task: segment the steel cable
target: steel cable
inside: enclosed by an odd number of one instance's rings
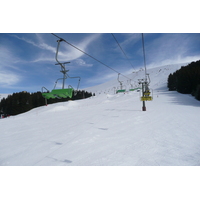
[[[127,77],[116,70],[110,67],[104,63],[90,55],[77,47],[72,44],[68,42],[64,39],[60,37],[53,33],[50,33],[53,35],[63,41],[76,49],[80,51],[86,55],[100,63],[108,68],[112,70],[118,74],[120,74],[124,77],[130,80],[131,79]]]

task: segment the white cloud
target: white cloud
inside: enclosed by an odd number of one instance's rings
[[[54,53],[56,52],[56,48],[49,45],[43,42],[41,37],[37,34],[37,38],[41,41],[38,43],[37,43],[32,40],[22,37],[20,37],[16,35],[10,35],[20,40],[25,41],[25,42],[30,44],[41,49],[48,50]]]
[[[10,49],[4,46],[0,46],[0,69],[3,70],[3,69],[5,70],[9,69],[20,70],[18,69],[20,68],[16,67],[16,63],[21,62],[23,62],[23,60],[22,60],[16,56],[14,52]]]
[[[133,54],[132,50],[130,54],[130,52],[129,48],[134,49],[134,45],[139,41],[137,40],[141,40],[141,36],[140,34],[132,33],[127,33],[123,34],[120,34],[125,37],[123,41],[121,43],[120,38],[117,34],[114,34],[114,36],[117,40],[120,46],[120,48],[117,43],[117,41],[116,43],[113,37],[113,41],[115,45],[114,51],[119,53],[120,57],[123,58],[127,59],[127,61],[131,66],[131,68],[133,64],[130,59],[133,55]],[[124,54],[125,52],[126,56]],[[121,49],[122,47],[122,51]]]
[[[80,66],[88,67],[92,67],[94,65],[92,64],[88,64],[82,59],[79,58],[75,60],[75,64],[76,63]]]
[[[126,46],[132,46],[137,42],[139,41],[137,40],[141,40],[141,34],[133,33],[129,34],[126,34],[127,37],[126,38],[121,44],[120,42],[120,45],[126,48]]]
[[[116,79],[117,79],[118,76],[119,75],[113,72],[112,74],[112,72],[108,74],[103,73],[96,75],[95,76],[90,78],[89,80],[88,78],[86,83],[89,84],[95,85],[104,83],[111,80]]]
[[[158,66],[162,66],[171,64],[188,63],[195,61],[200,60],[200,55],[198,56],[185,56],[177,55],[177,57],[175,57],[172,59],[165,59],[161,61],[157,62],[154,62],[149,65],[148,64],[148,68],[152,68]]]
[[[0,67],[3,66],[5,66],[12,62],[17,61],[17,58],[15,58],[11,51],[7,48],[3,46],[0,46]]]
[[[64,51],[59,51],[58,58],[59,60],[64,61],[71,61],[79,58],[84,55],[85,55],[85,54],[68,44],[65,43],[65,45],[62,45],[66,48],[65,49]],[[93,34],[88,36],[81,42],[76,44],[71,44],[73,45],[80,49],[81,50],[87,53],[89,52],[86,52],[88,47],[94,40],[98,39],[101,35],[102,34]]]
[[[87,36],[82,42],[78,44],[79,46],[82,50],[86,50],[87,46],[92,42],[97,39],[102,35],[100,34],[94,34]]]
[[[49,62],[56,63],[55,58],[55,57],[43,54],[40,55],[36,58],[34,58],[36,59],[29,61],[34,63],[39,62]]]
[[[22,77],[13,71],[21,71],[16,65],[17,62],[20,62],[20,59],[16,57],[14,53],[9,49],[3,46],[0,46],[0,84],[2,88],[4,87],[8,87],[13,86],[19,82],[21,81]]]
[[[190,36],[191,35],[183,34],[163,34],[162,36],[156,39],[152,42],[145,46],[146,56],[146,60],[148,64],[147,67],[152,67],[165,65],[172,64],[189,62],[197,60],[200,58],[199,55],[195,55],[191,56],[190,53],[190,49],[194,42]]]
[[[21,77],[18,75],[8,71],[3,71],[5,72],[0,72],[0,83],[2,87],[6,87],[14,85],[18,83],[19,81],[20,83]]]
[[[39,42],[36,42],[27,38],[16,36],[18,35],[11,35],[16,38],[30,44],[41,49],[49,51],[53,53],[51,56],[46,52],[45,51],[41,54],[35,59],[30,62],[52,61],[55,61],[55,55],[57,47],[57,43],[55,41],[55,46],[53,47],[50,45],[44,42],[43,38],[42,38],[41,34],[36,34],[38,41]],[[68,61],[72,61],[76,59],[78,59],[85,54],[68,44],[64,42],[61,42],[58,54],[58,60],[61,62]],[[95,40],[99,38],[101,34],[92,34],[83,39],[82,41],[76,44],[71,44],[83,51],[86,51],[87,47]],[[81,63],[81,60],[78,60],[77,63],[81,64],[79,65],[83,64],[83,62]],[[85,62],[84,66],[93,66],[90,64],[86,64]]]

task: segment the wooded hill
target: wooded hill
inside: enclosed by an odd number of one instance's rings
[[[172,74],[169,75],[168,80],[168,87],[170,91],[176,91],[180,93],[186,94],[190,94],[194,96],[198,100],[200,100],[200,59],[199,61],[193,62],[183,67]]]
[[[8,95],[8,97],[7,98],[3,98],[0,103],[0,114],[5,117],[9,116],[10,115],[15,115],[26,112],[32,109],[37,107],[46,105],[44,97],[43,97],[41,92],[31,93],[24,91],[23,92],[15,93],[11,94],[13,95]],[[59,102],[64,102],[70,100],[75,100],[82,99],[90,97],[95,94],[90,93],[86,91],[81,91],[79,90],[76,95],[73,94],[72,98],[52,99],[48,99],[46,103],[51,104]]]

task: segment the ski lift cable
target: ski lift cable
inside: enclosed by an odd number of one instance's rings
[[[126,54],[117,40],[113,33],[111,33],[111,34],[115,40],[121,50],[125,56],[127,60],[131,65],[134,70],[134,67],[128,58]]]
[[[144,37],[142,32],[142,41],[143,51],[144,63],[145,73],[145,77],[147,80],[147,76],[146,63],[146,59],[145,52],[144,41]]]
[[[53,33],[51,33],[51,34],[60,39],[71,46],[80,51],[86,55],[100,63],[108,68],[112,70],[118,74],[120,73],[122,76],[128,79],[131,79],[127,77],[116,70],[110,67],[99,60],[90,55],[77,47],[72,44],[68,42],[64,39],[60,37]]]

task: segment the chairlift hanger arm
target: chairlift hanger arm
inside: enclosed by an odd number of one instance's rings
[[[119,80],[119,77],[120,73],[118,73],[118,79],[117,79],[120,84],[122,84],[122,81]]]
[[[82,78],[78,76],[76,77],[71,77],[67,74],[68,77],[71,78],[77,78],[81,79]]]
[[[61,42],[65,40],[61,38],[62,39],[57,40],[58,43],[56,53],[56,57],[55,58],[58,63],[55,65],[60,65],[61,67],[61,69],[65,70],[65,68],[64,64],[67,64],[71,62],[67,62],[61,63],[58,59],[58,53],[60,45],[60,41]]]
[[[151,81],[150,78],[149,74],[146,74],[149,80],[148,84],[150,84]]]
[[[58,51],[60,46],[60,42],[64,40],[61,39],[56,41],[58,42],[56,53],[56,57],[55,58],[59,65],[61,65],[63,64],[59,62],[58,59]]]
[[[79,77],[71,77],[67,74],[66,73],[67,77],[72,78],[79,78],[78,85],[77,86],[77,90],[78,90],[80,83],[81,77],[77,76]]]
[[[48,93],[50,91],[45,87],[43,86],[41,90],[42,90],[42,93],[44,93],[44,89],[43,91],[44,88]]]
[[[58,78],[56,81],[53,89],[55,89],[57,84],[58,80],[62,80],[67,78]]]

